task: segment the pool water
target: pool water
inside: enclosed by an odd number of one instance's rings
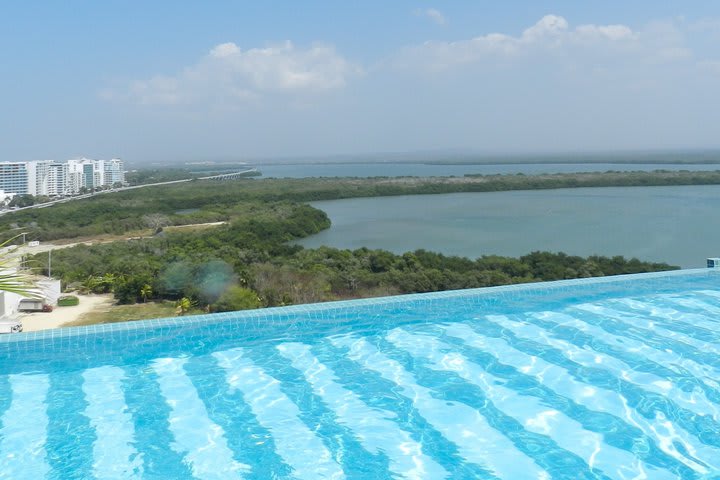
[[[720,271],[701,270],[442,293],[62,330],[0,338],[0,478],[15,479],[273,479],[403,479],[708,479],[720,477]]]

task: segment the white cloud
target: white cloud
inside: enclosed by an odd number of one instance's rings
[[[296,94],[315,93],[342,88],[352,76],[361,73],[361,69],[338,54],[332,46],[318,44],[307,48],[298,48],[290,41],[278,45],[243,50],[233,42],[219,44],[211,49],[207,55],[194,65],[186,68],[174,76],[160,75],[144,80],[135,81],[124,92],[106,91],[101,95],[105,98],[126,98],[141,104],[177,104],[213,101],[221,104],[225,102],[255,100],[272,93]]]
[[[273,90],[321,90],[338,88],[344,86],[348,77],[360,70],[337,54],[332,47],[317,45],[305,50],[296,49],[290,41],[277,46],[260,49],[253,49],[243,52],[235,44],[224,44],[213,49],[212,56],[221,60],[220,68],[247,82],[254,88],[262,91]]]
[[[210,51],[210,55],[217,58],[221,58],[231,56],[240,53],[240,48],[235,44],[231,42],[219,44]]]
[[[624,25],[605,25],[601,26],[593,25],[581,25],[576,28],[575,33],[576,36],[582,38],[592,38],[594,39],[603,38],[615,41],[622,40],[632,39],[634,35],[632,30],[628,27]]]
[[[455,66],[480,62],[484,60],[513,58],[523,54],[536,55],[545,50],[567,49],[606,50],[617,51],[622,48],[633,49],[638,42],[639,34],[626,25],[581,25],[572,29],[565,18],[555,15],[546,15],[533,25],[526,29],[518,36],[514,36],[502,33],[491,33],[470,39],[451,42],[435,41],[405,49],[396,59],[397,65],[408,67],[422,67],[434,70],[440,70]]]
[[[427,9],[421,9],[415,10],[414,15],[419,16],[426,17],[435,23],[439,25],[446,25],[447,21],[446,17],[438,10],[434,8],[429,8]]]
[[[525,30],[519,40],[525,42],[531,43],[537,41],[550,37],[556,37],[568,30],[568,22],[562,17],[554,15],[546,15],[534,25]]]

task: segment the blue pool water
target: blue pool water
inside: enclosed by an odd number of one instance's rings
[[[720,271],[702,270],[539,284],[338,303],[20,334],[0,338],[0,478],[13,479],[259,479],[282,478],[313,479],[479,479],[720,479]]]

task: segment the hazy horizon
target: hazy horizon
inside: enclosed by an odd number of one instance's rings
[[[493,152],[450,149],[443,150],[339,153],[275,156],[265,156],[245,157],[238,155],[210,156],[201,154],[188,157],[176,157],[165,161],[143,158],[122,159],[128,164],[137,167],[136,163],[169,166],[214,163],[284,164],[343,163],[450,163],[454,162],[463,163],[556,163],[714,163],[720,162],[720,148],[664,149],[660,150],[646,149],[629,150],[545,151],[503,151]],[[74,158],[123,158],[114,154],[106,157],[89,154],[81,154],[65,158],[22,158],[2,161],[27,161],[50,160],[64,161]]]
[[[208,5],[171,2],[94,2],[82,0],[72,10],[53,2],[7,5],[0,20],[4,73],[0,80],[4,109],[0,161],[118,156],[135,165],[224,159],[234,161],[386,155],[456,154],[494,156],[606,154],[639,151],[691,151],[720,149],[715,127],[720,96],[720,54],[720,12],[713,1],[624,2],[613,0],[595,6],[565,0],[536,2],[518,0],[487,5],[481,2],[453,1],[433,4],[417,1],[365,2],[361,5],[340,5],[324,0],[297,4],[283,0],[260,3],[221,1]]]
[[[243,157],[235,155],[212,157],[200,155],[192,158],[178,158],[166,161],[155,161],[144,159],[131,159],[125,163],[135,168],[139,166],[177,166],[206,163],[211,164],[223,164],[246,163],[254,165],[291,164],[331,164],[354,163],[414,163],[463,164],[564,163],[636,163],[640,164],[685,163],[689,164],[720,163],[720,149],[683,149],[651,150],[598,151],[518,152],[480,152],[451,150],[423,151],[408,151],[328,154],[322,155],[277,156],[263,157]]]

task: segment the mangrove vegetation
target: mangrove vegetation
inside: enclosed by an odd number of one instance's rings
[[[526,175],[498,175],[479,177],[335,179],[246,179],[228,182],[199,181],[105,194],[49,207],[11,213],[0,217],[0,226],[9,232],[25,232],[29,240],[86,239],[106,235],[123,236],[118,241],[54,250],[52,257],[52,275],[62,280],[66,289],[101,293],[112,292],[120,304],[169,299],[190,309],[219,311],[386,295],[480,287],[538,281],[666,270],[677,267],[620,257],[582,257],[539,251],[517,258],[485,256],[475,259],[448,256],[423,250],[400,254],[363,248],[352,251],[332,248],[305,249],[290,242],[330,227],[330,222],[325,213],[305,203],[309,201],[368,196],[602,186],[702,184],[720,183],[720,172],[611,172],[598,174]],[[37,271],[47,272],[47,255],[37,255],[26,263]],[[212,224],[212,228],[170,228],[182,225]]]

